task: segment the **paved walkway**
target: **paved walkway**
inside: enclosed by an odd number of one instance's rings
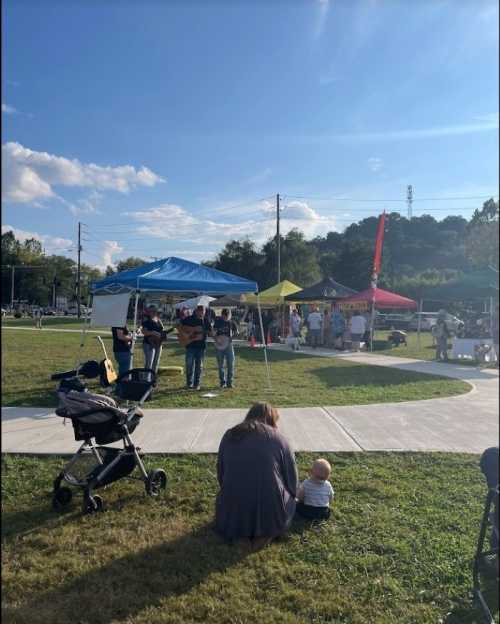
[[[327,357],[340,357],[361,363],[448,376],[466,381],[472,385],[470,393],[454,397],[419,401],[341,407],[329,406],[280,409],[280,428],[296,451],[431,451],[481,453],[486,447],[498,444],[498,372],[494,370],[424,361],[366,353],[348,354],[318,350],[303,349],[303,354]],[[244,418],[245,409],[145,409],[145,419],[133,435],[134,441],[148,453],[197,453],[216,452],[223,432]],[[79,444],[74,441],[71,424],[55,415],[52,408],[15,408],[3,407],[2,412],[2,451],[6,453],[72,454]],[[281,345],[273,345],[272,349],[283,349]]]

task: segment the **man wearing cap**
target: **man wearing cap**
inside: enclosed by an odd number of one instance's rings
[[[205,315],[205,309],[203,305],[198,305],[192,315],[185,318],[181,321],[181,325],[199,329],[198,336],[186,345],[186,376],[187,388],[198,390],[200,389],[206,345],[206,337],[212,333],[212,327],[208,319]]]

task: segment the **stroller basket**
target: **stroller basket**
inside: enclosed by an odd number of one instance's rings
[[[126,372],[119,377],[116,382],[115,395],[122,400],[140,401],[151,392],[156,384],[156,374],[151,369],[137,368]]]

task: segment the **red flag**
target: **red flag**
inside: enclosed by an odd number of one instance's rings
[[[382,256],[382,251],[384,235],[385,221],[386,215],[385,210],[380,216],[378,225],[377,229],[376,238],[374,258],[373,267],[373,277],[374,281],[376,281],[380,272]]]

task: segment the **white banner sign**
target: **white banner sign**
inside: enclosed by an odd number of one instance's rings
[[[108,295],[102,295],[94,296],[92,304],[91,326],[99,326],[124,327],[127,322],[127,315],[130,296],[129,292],[124,294]]]

